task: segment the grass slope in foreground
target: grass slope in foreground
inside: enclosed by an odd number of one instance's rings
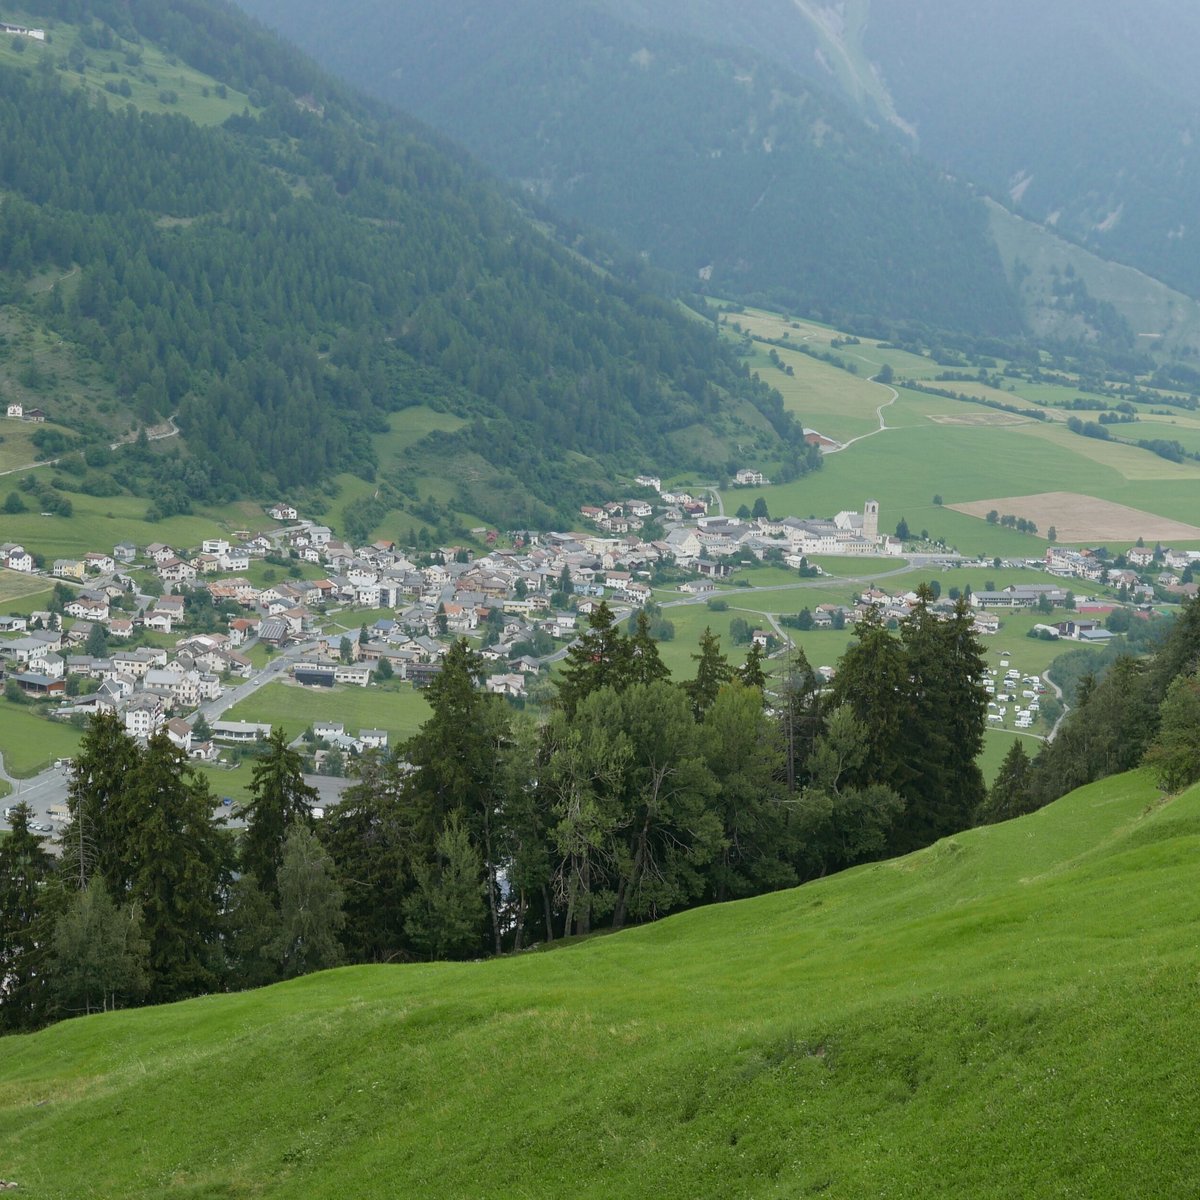
[[[970,832],[898,861],[869,866],[790,892],[705,910],[556,952],[476,964],[345,969],[262,991],[69,1022],[32,1037],[6,1040],[0,1059],[0,1161],[26,1197],[224,1197],[513,1196],[1146,1197],[1190,1194],[1200,1161],[1194,1083],[1200,1062],[1195,863],[1200,844],[1200,788],[1164,805],[1144,773],[1097,783],[1024,820]]]

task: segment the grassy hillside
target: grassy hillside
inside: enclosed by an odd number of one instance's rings
[[[1080,316],[1064,311],[1052,292],[1055,278],[1071,276],[1081,279],[1092,299],[1112,306],[1131,328],[1140,349],[1182,355],[1194,354],[1200,343],[1200,303],[1132,267],[1108,261],[989,200],[991,230],[1010,278],[1019,291],[1028,323],[1036,338],[1068,338],[1089,335],[1089,326]]]
[[[1198,1162],[1194,1107],[1197,1047],[1194,860],[1200,844],[1200,789],[1165,804],[1144,775],[1095,784],[1026,819],[961,835],[915,855],[749,902],[697,911],[642,929],[549,953],[482,964],[346,969],[260,992],[70,1022],[5,1044],[0,1063],[0,1163],[26,1196],[218,1197],[517,1196],[1165,1196],[1190,1194]]]

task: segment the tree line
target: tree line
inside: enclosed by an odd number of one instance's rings
[[[986,794],[977,765],[986,715],[982,660],[964,602],[945,620],[932,615],[928,590],[895,634],[867,616],[830,686],[797,650],[769,687],[759,646],[734,670],[711,630],[699,642],[690,679],[672,681],[644,614],[626,631],[601,602],[562,667],[551,712],[540,722],[480,688],[481,662],[464,640],[453,644],[427,692],[432,715],[396,752],[366,754],[340,803],[316,821],[300,758],[276,729],[254,765],[242,830],[229,830],[204,775],[161,733],[139,747],[111,714],[93,718],[74,763],[60,858],[48,857],[18,806],[11,836],[0,845],[0,1028],[30,1028],[58,1016],[263,984],[332,965],[483,956],[656,919],[685,908],[785,888],[849,865],[916,848],[969,825]]]

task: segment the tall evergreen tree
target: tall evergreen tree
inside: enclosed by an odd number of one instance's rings
[[[139,760],[138,748],[115,713],[103,712],[91,718],[72,763],[67,801],[72,820],[63,835],[63,869],[74,878],[76,890],[82,890],[96,871],[105,878],[111,895],[121,898],[132,883],[137,827],[145,815],[135,805],[128,785]]]
[[[401,954],[407,946],[402,903],[413,888],[411,824],[401,797],[403,779],[397,756],[368,752],[355,765],[356,780],[343,793],[340,801],[317,826],[317,833],[333,861],[347,919],[341,938],[349,960],[355,962],[389,962]]]
[[[939,620],[928,607],[932,597],[927,585],[920,585],[917,602],[902,624],[901,639],[906,676],[903,688],[903,774],[899,789],[907,802],[903,821],[893,830],[893,850],[905,852],[967,827],[987,792],[977,760],[982,749],[988,700],[983,685],[985,663],[973,630],[969,605],[960,597],[949,620]]]
[[[311,829],[313,822],[311,808],[318,798],[317,790],[304,782],[303,761],[298,753],[289,747],[284,729],[277,727],[272,729],[263,752],[253,766],[249,789],[251,797],[245,808],[246,826],[242,841],[241,854],[243,869],[256,877],[264,892],[273,899],[278,898],[277,875],[282,861],[283,845],[293,824],[300,823]]]
[[[205,777],[197,774],[163,732],[153,736],[128,782],[130,802],[143,818],[134,829],[131,862],[133,869],[129,898],[140,903],[149,950],[151,978],[150,999],[163,1003],[213,989],[220,976],[219,917],[229,873],[231,853],[227,837],[213,821],[213,797]]]
[[[29,827],[33,813],[27,804],[20,802],[11,807],[9,836],[0,841],[0,1033],[34,1028],[42,1017],[45,1006],[42,967],[44,937],[45,886],[52,869],[52,860],[39,838]]]
[[[752,641],[745,661],[736,673],[737,679],[746,686],[762,691],[766,685],[766,676],[763,668],[764,654],[762,644],[757,641]]]
[[[1031,787],[1031,763],[1019,736],[1012,743],[977,815],[976,820],[982,824],[998,823],[1024,814],[1034,809]]]
[[[338,965],[343,960],[339,936],[346,919],[342,906],[343,896],[334,876],[334,867],[331,859],[309,828],[301,822],[292,822],[285,842],[278,876],[280,929],[274,947],[274,955],[280,963],[284,977],[290,978]]]
[[[909,779],[905,749],[908,730],[906,724],[907,665],[901,643],[884,627],[877,610],[872,608],[857,622],[857,639],[843,655],[833,684],[831,708],[847,705],[863,726],[866,744],[861,766],[856,770],[853,782],[857,787],[880,782],[902,793]]]
[[[572,715],[580,702],[588,695],[604,687],[621,688],[627,683],[629,674],[629,645],[617,626],[607,602],[602,599],[589,614],[587,628],[569,650],[557,684],[559,705],[568,715]]]
[[[657,643],[651,634],[651,626],[649,614],[641,608],[636,615],[633,633],[629,640],[626,653],[628,682],[646,684],[670,678],[670,671],[661,659]]]
[[[697,665],[695,678],[683,685],[690,699],[695,720],[700,723],[715,700],[720,689],[733,678],[733,672],[726,657],[720,650],[720,639],[707,625],[699,642],[700,652],[691,656]]]

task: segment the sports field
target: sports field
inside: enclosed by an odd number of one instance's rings
[[[365,727],[388,730],[391,747],[413,734],[430,713],[424,694],[406,685],[360,687],[311,688],[280,682],[267,685],[228,711],[226,719],[282,726],[290,739],[294,738],[316,721],[342,721],[352,735]]]

